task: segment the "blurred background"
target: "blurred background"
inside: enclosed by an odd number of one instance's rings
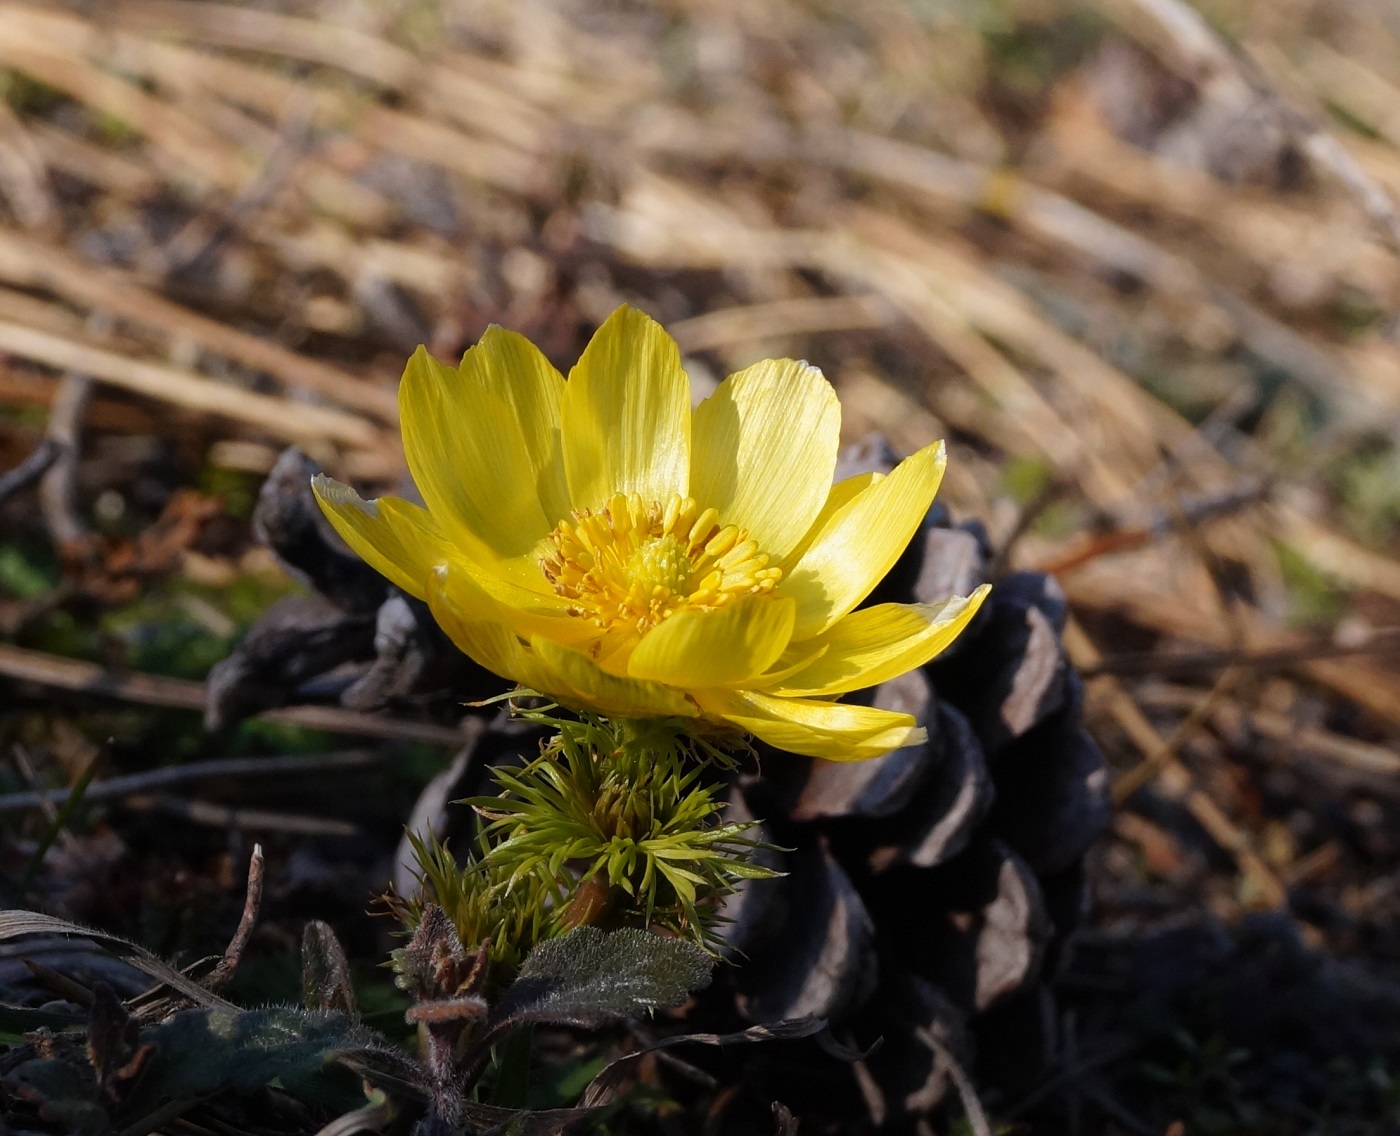
[[[227,809],[263,807],[286,832],[336,836],[366,825],[392,840],[454,730],[406,715],[380,728],[396,759],[377,792],[347,799],[323,770],[351,757],[321,730],[354,727],[342,705],[245,720],[229,706],[201,729],[206,677],[259,614],[300,586],[255,538],[250,520],[260,487],[287,444],[368,493],[403,487],[394,393],[404,359],[420,343],[453,360],[492,322],[522,331],[566,370],[595,326],[622,301],[646,309],[678,338],[699,394],[732,370],[769,355],[808,358],[837,385],[851,443],[878,431],[897,455],[945,436],[951,459],[941,499],[956,520],[982,523],[993,569],[1052,572],[1070,602],[1063,646],[1084,677],[1084,715],[1110,766],[1113,820],[1088,861],[1092,914],[1075,980],[1096,1040],[1048,1073],[1043,1095],[1083,1092],[1060,1115],[1153,1132],[1381,1132],[1400,1122],[1400,674],[1400,7],[1391,0],[690,0],[620,3],[561,0],[309,0],[236,5],[170,0],[0,5],[0,725],[0,789],[11,796],[202,757],[278,752],[326,756],[320,778],[231,783],[216,801],[129,793],[126,829],[98,807],[62,821],[28,804],[0,812],[3,871],[32,888],[39,839],[46,901],[174,951],[204,918],[236,917],[245,851]],[[1104,1018],[1125,935],[1196,927],[1135,967],[1155,972],[1203,959],[1164,1024]],[[282,874],[282,901],[343,913],[386,873],[383,851],[343,859],[306,853]],[[1305,990],[1327,1044],[1316,1052],[1203,991],[1233,965],[1261,980],[1255,1003]],[[350,937],[372,969],[375,929]]]

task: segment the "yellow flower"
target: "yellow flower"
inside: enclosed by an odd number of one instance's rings
[[[854,611],[894,563],[923,520],[946,464],[941,442],[920,450],[887,475],[866,474],[832,485],[841,417],[836,394],[818,370],[802,362],[769,359],[733,375],[692,412],[689,386],[675,342],[648,316],[623,306],[599,329],[566,381],[525,337],[493,326],[454,370],[419,349],[408,363],[399,391],[404,447],[426,509],[392,497],[367,502],[346,486],[320,476],[313,485],[323,509],[350,546],[400,588],[426,602],[459,648],[488,669],[572,707],[614,717],[690,717],[751,734],[782,749],[833,760],[862,760],[923,739],[911,716],[832,700],[920,666],[950,643],[972,617],[989,589],[935,604],[884,604]]]

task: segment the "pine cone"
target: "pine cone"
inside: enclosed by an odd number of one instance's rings
[[[765,750],[757,773],[739,780],[734,809],[763,819],[787,877],[750,884],[726,903],[727,939],[740,959],[731,984],[739,1013],[761,1023],[809,1013],[828,1018],[843,1044],[882,1044],[855,1072],[821,1060],[802,1069],[763,1057],[744,1063],[756,1099],[783,1099],[813,1123],[890,1130],[909,1129],[947,1097],[949,1085],[940,1046],[975,1074],[980,1087],[1013,1099],[1034,1084],[1052,1055],[1055,1013],[1045,980],[1085,907],[1081,859],[1109,820],[1106,763],[1082,726],[1082,685],[1067,661],[1059,638],[1068,610],[1053,577],[1019,572],[994,581],[992,594],[971,627],[935,662],[865,693],[876,705],[910,711],[928,728],[928,742],[860,763],[823,762]],[[908,551],[871,598],[871,602],[931,602],[968,591],[985,580],[990,551],[980,525],[951,526],[944,510],[936,506]],[[893,465],[893,456],[875,439],[846,452],[838,477]]]

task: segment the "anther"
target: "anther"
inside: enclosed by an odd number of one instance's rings
[[[709,538],[717,526],[718,514],[716,509],[711,507],[704,510],[690,529],[688,540],[689,546],[703,545]]]
[[[747,540],[732,548],[726,553],[718,557],[716,565],[723,570],[728,571],[752,557],[757,550],[757,543],[752,540]]]
[[[727,525],[704,546],[706,554],[713,557],[722,557],[734,547],[740,536],[740,531],[735,525]]]
[[[629,501],[626,494],[616,493],[610,501],[609,510],[612,527],[616,535],[620,539],[624,537],[631,531],[633,519]]]

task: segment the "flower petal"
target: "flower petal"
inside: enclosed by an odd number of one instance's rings
[[[425,598],[428,579],[436,566],[449,560],[454,555],[433,518],[426,510],[397,498],[389,497],[366,501],[350,487],[322,475],[312,478],[313,493],[329,521],[354,552],[398,587],[419,599]]]
[[[484,617],[485,605],[463,609],[456,600],[462,595],[460,581],[454,596],[447,585],[449,577],[447,571],[437,571],[429,579],[426,599],[434,618],[455,645],[481,666],[507,679],[535,689],[535,682],[540,676],[540,669],[518,636],[502,623]]]
[[[968,624],[991,589],[984,584],[967,597],[955,597],[938,604],[884,604],[851,612],[822,634],[802,642],[804,648],[819,645],[828,648],[820,657],[776,686],[764,688],[778,696],[830,696],[875,685],[924,664],[947,647]]]
[[[639,493],[646,503],[666,502],[674,494],[686,495],[689,486],[690,426],[691,420],[689,386],[675,342],[653,319],[626,305],[613,313],[596,332],[566,383],[562,405],[564,463],[570,498],[576,508],[600,508],[616,493]]]
[[[875,480],[829,516],[805,552],[778,585],[778,593],[793,597],[799,605],[793,639],[800,641],[823,632],[862,601],[891,568],[916,531],[936,493],[946,462],[945,444],[938,441],[902,461],[886,478]]]
[[[756,676],[771,667],[788,645],[795,615],[795,604],[791,600],[765,595],[746,596],[715,610],[680,610],[646,633],[628,657],[627,669],[630,676],[687,688],[734,685]]]
[[[827,498],[839,447],[840,405],[833,388],[816,368],[800,361],[766,360],[728,377],[695,411],[690,495],[702,506],[717,509],[721,523],[742,527],[776,561],[788,555],[815,522]]]
[[[542,595],[523,588],[497,573],[459,557],[448,563],[441,587],[445,595],[466,618],[498,622],[508,626],[523,639],[540,635],[580,649],[598,637],[598,629],[589,621],[570,614],[567,602],[552,595]]]
[[[791,571],[834,515],[856,496],[870,486],[883,480],[886,475],[878,471],[868,471],[845,479],[830,486],[825,502],[817,517],[798,543],[780,563],[785,575]]]
[[[498,558],[505,559],[527,553],[551,530],[557,518],[547,518],[538,489],[540,478],[514,406],[481,381],[481,373],[500,363],[489,349],[500,344],[495,338],[474,349],[485,354],[460,372],[442,365],[420,347],[410,359],[401,382],[399,398],[404,445],[410,471],[429,509],[452,536],[484,542]],[[544,379],[528,372],[520,377],[523,384],[544,383]]]
[[[721,717],[770,744],[795,753],[838,761],[864,760],[926,740],[926,733],[910,715],[863,706],[813,700],[780,698],[749,691],[705,691],[695,696],[707,715]]]
[[[493,324],[487,328],[476,345],[465,353],[459,368],[463,376],[506,403],[520,429],[526,458],[533,472],[538,499],[551,526],[568,515],[570,505],[562,455],[561,407],[565,385],[564,378],[527,337]]]
[[[697,716],[697,709],[682,693],[652,682],[610,675],[601,670],[587,656],[539,636],[531,638],[531,648],[545,673],[540,675],[538,689],[571,707],[619,717]]]

